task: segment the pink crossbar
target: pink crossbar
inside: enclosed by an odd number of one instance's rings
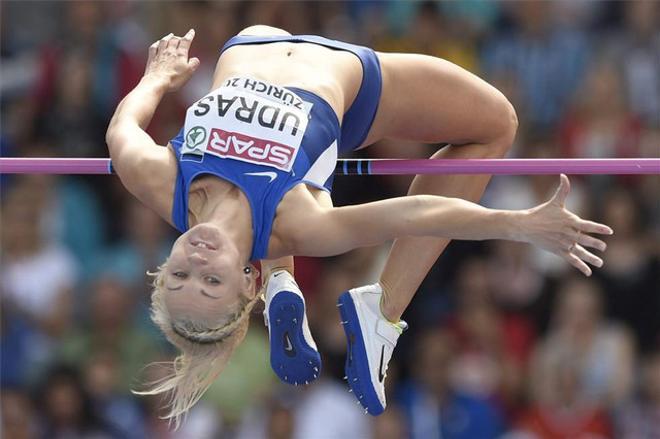
[[[624,158],[622,159],[486,159],[440,160],[372,159],[339,160],[334,174],[343,175],[402,175],[425,174],[480,174],[503,175],[534,175],[581,174],[660,174],[660,158]],[[113,174],[111,162],[108,158],[0,158],[0,174]]]

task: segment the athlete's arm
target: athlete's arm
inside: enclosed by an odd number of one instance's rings
[[[375,245],[401,236],[433,236],[465,240],[504,239],[531,243],[561,256],[585,274],[590,275],[591,271],[584,261],[596,266],[602,266],[602,259],[585,250],[582,246],[605,250],[605,243],[587,233],[612,234],[611,229],[605,225],[583,220],[563,207],[570,188],[567,177],[562,176],[561,184],[552,199],[541,205],[528,210],[512,211],[489,209],[461,199],[427,195],[421,195],[396,198],[359,205],[321,210],[306,219],[305,224],[299,224],[295,239],[295,254],[314,256],[324,256],[342,253],[357,247]]]
[[[112,118],[106,134],[106,140],[114,168],[126,188],[139,199],[168,221],[171,213],[172,193],[176,176],[176,159],[168,148],[158,145],[145,131],[151,120],[158,105],[165,94],[178,89],[188,80],[199,64],[198,58],[188,59],[188,51],[195,33],[191,31],[182,38],[169,35],[150,46],[145,74],[137,86],[121,101]]]

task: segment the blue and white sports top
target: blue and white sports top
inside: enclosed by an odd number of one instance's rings
[[[283,196],[296,184],[305,183],[330,192],[340,136],[340,124],[331,106],[319,96],[301,89],[280,87],[260,80],[239,77],[229,79],[219,88],[205,95],[187,110],[184,128],[171,142],[179,164],[173,203],[172,218],[178,230],[184,233],[188,228],[188,195],[191,182],[198,176],[206,174],[214,175],[230,182],[242,190],[249,201],[252,215],[253,235],[252,260],[265,259],[276,209]]]

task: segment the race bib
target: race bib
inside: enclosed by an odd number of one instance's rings
[[[273,167],[285,171],[290,171],[296,157],[308,125],[310,105],[295,94],[287,89],[250,78],[229,78],[223,86],[205,96],[188,108],[184,128],[184,143],[181,150],[182,154],[190,154],[200,156],[207,154]]]

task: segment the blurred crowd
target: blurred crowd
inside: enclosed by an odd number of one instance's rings
[[[377,419],[364,414],[342,380],[346,346],[334,301],[343,290],[376,280],[388,251],[387,246],[363,249],[330,259],[296,258],[296,276],[307,298],[310,323],[325,363],[320,380],[305,388],[281,385],[269,368],[267,332],[257,309],[248,335],[227,368],[177,432],[169,431],[156,398],[135,396],[129,392],[158,377],[158,368],[143,368],[146,364],[170,358],[174,352],[149,321],[148,276],[168,254],[175,232],[125,191],[117,178],[102,176],[2,176],[0,297],[2,315],[0,327],[2,437],[11,438],[439,438],[660,438],[660,179],[655,176],[573,178],[569,207],[581,216],[609,224],[616,233],[607,239],[605,266],[588,279],[549,254],[513,242],[453,242],[430,273],[404,317],[411,329],[401,337],[388,373],[388,409]],[[660,3],[653,1],[605,2],[566,0],[535,2],[462,1],[456,2],[368,1],[278,2],[144,2],[124,1],[1,2],[0,139],[3,156],[107,157],[103,134],[116,105],[142,76],[148,44],[170,32],[181,35],[192,26],[198,31],[191,53],[202,61],[196,75],[178,94],[166,96],[148,131],[162,145],[178,133],[187,106],[208,90],[220,46],[243,27],[257,23],[364,44],[379,50],[423,53],[445,58],[492,82],[514,103],[521,123],[512,157],[660,157]],[[497,208],[528,208],[549,198],[557,177],[493,177],[482,203]],[[343,205],[405,194],[409,177],[343,177],[335,180],[334,202]],[[385,141],[359,152],[360,157],[427,158],[438,146]]]

